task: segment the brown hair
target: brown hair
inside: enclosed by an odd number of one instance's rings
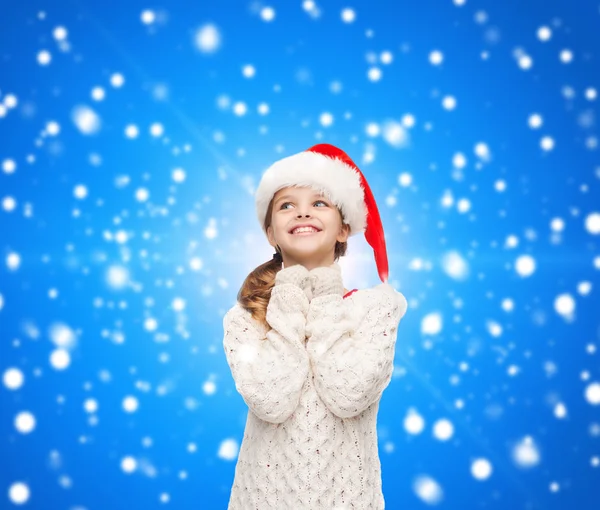
[[[272,259],[255,268],[245,279],[237,295],[237,300],[241,306],[251,313],[252,317],[265,327],[267,331],[271,329],[270,325],[266,322],[266,312],[272,289],[275,283],[275,278],[278,271],[282,269],[282,264],[281,259]],[[342,242],[336,241],[334,253],[334,260],[337,261],[340,257],[345,255],[347,250],[347,242]],[[271,220],[273,204],[273,198],[268,207],[265,218],[264,231],[271,225]],[[338,211],[343,222],[343,216],[338,207]],[[276,251],[281,254],[280,249]]]

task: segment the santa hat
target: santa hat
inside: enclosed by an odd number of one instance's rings
[[[317,144],[305,151],[284,158],[271,165],[263,174],[255,195],[256,211],[260,225],[266,235],[264,224],[269,204],[277,191],[288,186],[309,187],[326,194],[341,211],[344,222],[350,225],[350,236],[364,232],[365,239],[373,249],[378,273],[382,283],[388,280],[388,262],[383,228],[375,200],[365,178],[359,169],[345,152],[331,144]]]

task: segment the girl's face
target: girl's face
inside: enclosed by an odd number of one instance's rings
[[[340,212],[337,208],[326,196],[311,188],[289,187],[280,190],[274,195],[272,209],[271,224],[267,229],[269,242],[275,249],[277,244],[281,249],[284,267],[300,263],[309,269],[333,264],[336,241],[343,242],[347,240],[349,232],[349,225],[343,224]],[[309,224],[317,228],[319,232],[291,234],[296,225]]]

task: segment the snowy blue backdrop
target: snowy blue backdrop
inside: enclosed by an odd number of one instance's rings
[[[273,255],[255,217],[253,194],[263,170],[278,159],[324,141],[343,148],[364,172],[378,203],[388,243],[390,282],[408,298],[409,310],[399,326],[394,376],[380,404],[378,428],[384,495],[389,509],[597,509],[600,483],[600,191],[597,110],[600,6],[594,1],[389,0],[252,2],[227,0],[208,2],[71,1],[3,0],[0,29],[0,507],[52,510],[225,509],[248,410],[233,383],[222,346],[222,319],[248,272]],[[379,284],[372,252],[363,237],[355,236],[341,264],[347,289]]]

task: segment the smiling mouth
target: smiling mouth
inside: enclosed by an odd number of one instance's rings
[[[308,236],[317,234],[321,232],[322,231],[308,231],[306,232],[302,232],[294,234],[293,233],[289,235],[296,236]]]

